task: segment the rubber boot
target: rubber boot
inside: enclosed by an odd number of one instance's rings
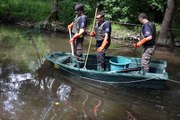
[[[100,71],[104,71],[104,68],[102,64],[98,64],[97,66],[97,70]]]
[[[144,67],[142,67],[142,74],[144,75],[149,72],[149,69],[144,69]]]

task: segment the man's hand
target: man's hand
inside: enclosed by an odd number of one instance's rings
[[[95,37],[96,33],[93,31],[91,31],[90,34],[91,37]]]
[[[101,52],[105,47],[108,43],[107,39],[106,41],[105,39],[102,44],[97,50],[97,52]]]
[[[79,34],[77,32],[69,41],[70,43],[75,41],[79,36]]]
[[[137,43],[136,43],[132,46],[136,47],[140,47],[136,45],[138,44]]]
[[[73,22],[67,26],[68,30],[71,29],[72,29],[73,25]]]
[[[150,37],[146,37],[148,38],[144,38],[138,42],[133,45],[135,47],[139,47],[140,46],[151,39]]]
[[[104,48],[105,47],[101,46],[97,49],[97,52],[101,52]]]

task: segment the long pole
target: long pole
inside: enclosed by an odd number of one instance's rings
[[[136,51],[137,53],[136,49],[137,50],[136,46],[134,52],[136,62],[137,68],[138,66],[138,62],[136,56]],[[137,44],[137,43],[136,42],[136,44]]]
[[[91,37],[90,40],[88,50],[87,52],[85,61],[83,69],[84,67],[86,70],[86,66],[88,58],[89,52],[90,50],[93,37]],[[93,26],[91,31],[94,31],[95,24],[96,20],[96,16],[97,14],[98,8],[96,8],[95,13],[93,24]]]
[[[73,42],[69,43],[71,44],[71,48],[72,56],[74,56],[74,47]],[[71,31],[69,28],[69,34],[70,40],[72,38]]]

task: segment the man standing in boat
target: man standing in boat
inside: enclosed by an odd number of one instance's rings
[[[134,47],[138,47],[142,45],[143,46],[142,53],[141,62],[141,66],[144,72],[149,72],[149,63],[153,54],[155,50],[156,33],[156,28],[154,24],[147,19],[147,15],[144,13],[140,13],[138,17],[139,20],[141,24],[143,24],[141,31],[141,33],[140,33],[142,38],[138,43],[134,44]]]
[[[77,59],[81,61],[83,44],[85,32],[87,22],[87,18],[86,17],[83,13],[84,8],[83,5],[84,4],[79,3],[75,5],[75,9],[76,15],[73,22],[72,23],[68,25],[68,29],[71,30],[73,31],[71,32],[75,35],[69,40],[70,44],[72,41],[75,47],[75,51],[74,51],[75,53],[74,54],[79,58]]]
[[[105,71],[106,66],[105,63],[105,52],[109,46],[111,42],[111,25],[109,21],[105,20],[105,18],[103,17],[105,17],[103,12],[98,12],[96,18],[96,22],[94,30],[96,31],[91,31],[90,35],[91,37],[95,37],[96,41],[97,58],[97,69],[101,71]]]

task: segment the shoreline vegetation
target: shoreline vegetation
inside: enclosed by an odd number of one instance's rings
[[[140,24],[136,26],[138,26],[138,28],[135,28],[131,26],[129,28],[133,28],[131,30],[127,28],[129,27],[127,27],[122,25],[118,25],[116,22],[116,24],[112,24],[112,41],[119,44],[131,44],[138,41],[138,35],[139,37],[138,29],[140,28]],[[35,29],[48,31],[53,32],[59,32],[68,33],[67,26],[65,24],[58,21],[49,22],[45,21],[37,22],[39,23],[34,23],[23,21],[19,22],[13,24],[17,26],[17,27],[30,28]],[[180,47],[180,42],[175,42],[175,43],[174,47]],[[87,35],[89,35],[91,28],[89,27],[92,25],[88,25],[90,26],[87,28]],[[160,30],[159,26],[158,24],[157,30]]]
[[[71,21],[74,17],[74,11],[73,9],[76,2],[73,0],[62,1],[57,3],[58,7],[56,5],[57,10],[53,11],[53,5],[52,0],[45,0],[47,1],[41,0],[31,0],[27,1],[21,0],[1,0],[0,3],[0,23],[9,23],[13,25],[17,25],[18,27],[22,27],[42,30],[46,30],[54,32],[68,32],[67,29],[67,24],[71,22]],[[137,11],[138,10],[134,11],[134,8],[138,8],[138,4],[134,1],[135,2],[133,7],[124,9],[121,14],[119,13],[118,9],[119,10],[121,5],[115,9],[113,12],[111,8],[109,8],[107,15],[108,20],[112,20],[112,39],[113,39],[117,42],[121,40],[127,39],[133,39],[137,40],[137,36],[139,35],[139,31],[141,26],[137,21],[137,17],[136,13]],[[157,9],[152,10],[148,8],[148,9],[144,11],[149,13],[151,18],[156,21],[155,22],[157,27],[157,34],[159,34],[161,22],[163,18],[162,19],[162,14],[163,12]],[[96,0],[92,3],[88,4],[88,1],[81,1],[85,3],[85,15],[93,17],[94,12],[93,14],[94,8],[97,6],[94,6],[97,1]],[[175,25],[172,26],[176,27],[177,31],[174,32],[175,36],[174,38],[176,42],[175,41],[175,46],[179,46],[180,48],[180,37],[178,29],[178,28],[180,28]],[[87,34],[90,32],[93,18],[89,19],[88,20]],[[122,23],[127,23],[132,21],[136,24],[124,24]],[[125,7],[127,2],[129,5],[128,1],[122,1]],[[58,12],[58,16],[54,16],[54,15],[57,11]],[[108,0],[106,0],[106,4],[110,4]],[[117,9],[118,12],[116,12],[116,9]]]
[[[112,28],[113,29],[113,26],[115,29],[113,30],[112,30],[112,42],[119,44],[122,44],[127,45],[132,44],[138,41],[138,38],[137,38],[139,35],[137,31],[138,30],[130,30],[124,26],[119,26],[116,24],[114,25],[113,23]],[[67,27],[66,27],[64,23],[61,23],[58,21],[50,23],[50,22],[47,23],[46,21],[42,21],[37,23],[28,22],[24,21],[20,21],[16,23],[11,24],[13,23],[9,24],[12,25],[14,25],[18,27],[25,28],[38,29],[38,30],[54,32],[59,32],[68,33]],[[175,42],[174,48],[175,47],[180,47],[180,42]],[[90,31],[90,24],[87,30],[87,35],[89,35]],[[120,27],[122,28],[119,28]]]

